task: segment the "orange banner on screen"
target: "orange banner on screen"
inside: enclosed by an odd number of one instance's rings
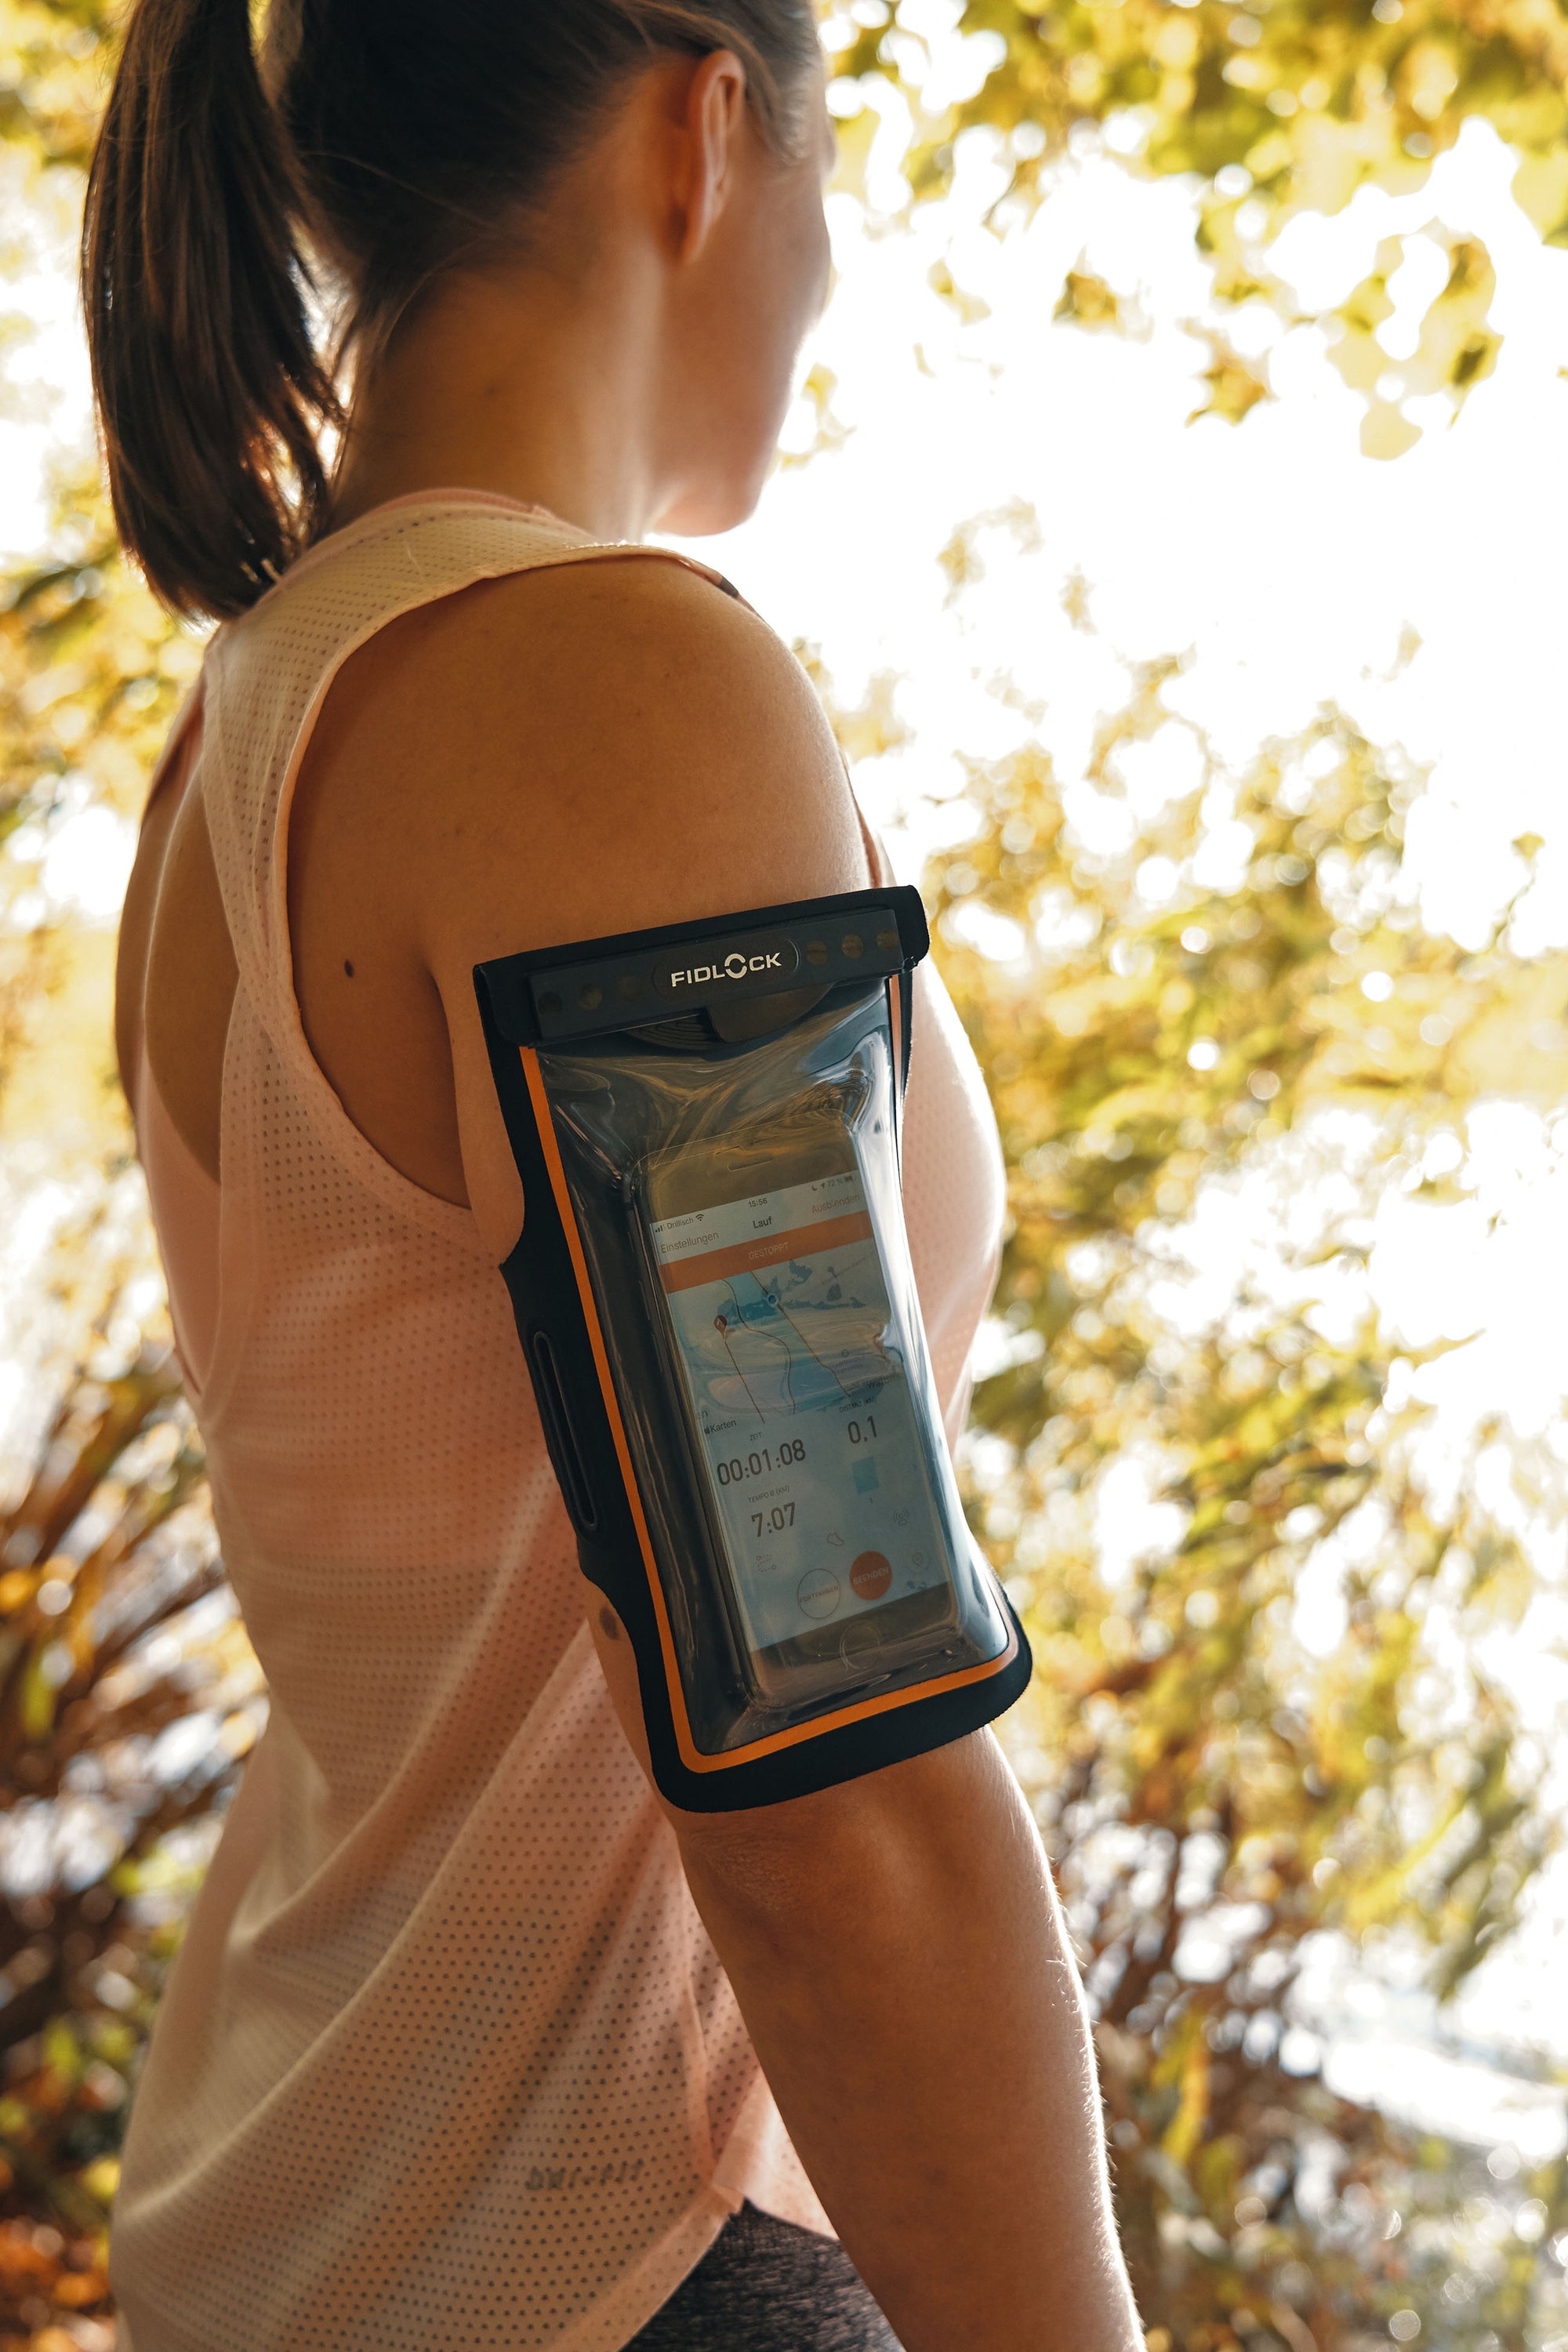
[[[862,1211],[779,1233],[758,1235],[754,1240],[703,1252],[659,1267],[662,1283],[667,1294],[756,1270],[762,1266],[873,1238],[869,1213]]]

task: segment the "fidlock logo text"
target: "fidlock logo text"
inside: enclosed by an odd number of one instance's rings
[[[733,950],[719,963],[696,965],[684,970],[672,970],[668,977],[671,988],[682,985],[701,985],[722,980],[738,981],[758,973],[782,970],[782,957],[777,950],[748,955]]]

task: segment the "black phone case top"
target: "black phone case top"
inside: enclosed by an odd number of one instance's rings
[[[542,1426],[585,1574],[609,1600],[632,1642],[655,1780],[669,1802],[698,1812],[751,1808],[832,1785],[955,1739],[1002,1714],[1028,1685],[1031,1654],[1015,1612],[964,1524],[945,1449],[908,1255],[898,1187],[899,1118],[910,1047],[910,971],[930,945],[918,892],[889,887],[513,955],[475,967],[476,990],[500,1105],[525,1192],[524,1231],[503,1269]],[[714,1444],[694,1408],[671,1318],[668,1273],[651,1244],[650,1175],[663,1154],[746,1151],[829,1129],[841,1138],[856,1213],[831,1230],[854,1233],[867,1297],[836,1323],[818,1300],[807,1372],[829,1401],[786,1422],[808,1460],[766,1488],[849,1507],[845,1481],[820,1483],[848,1415],[882,1411],[903,1433],[885,1461],[896,1491],[920,1497],[914,1523],[939,1530],[941,1569],[897,1610],[856,1603],[838,1559],[809,1562],[795,1590],[845,1611],[821,1627],[803,1615],[796,1638],[758,1648],[746,1610],[793,1608],[791,1580],[812,1542],[743,1580],[734,1565],[735,1501],[715,1488]],[[746,1255],[753,1320],[740,1310],[729,1334],[765,1365],[777,1360],[781,1285],[805,1279],[816,1234],[804,1227]],[[736,1473],[776,1456],[775,1423],[747,1387],[757,1433],[734,1440]],[[803,1656],[759,1683],[760,1660]],[[867,1587],[893,1573],[880,1548]]]

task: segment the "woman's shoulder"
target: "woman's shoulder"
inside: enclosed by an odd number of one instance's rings
[[[789,647],[756,612],[687,566],[643,549],[625,556],[543,564],[471,584],[389,621],[345,662],[324,707],[309,758],[318,794],[350,830],[378,835],[377,862],[395,859],[424,906],[458,893],[461,931],[518,924],[522,896],[561,937],[679,918],[694,885],[705,901],[722,875],[738,905],[810,893],[825,866],[859,867],[858,832],[837,746],[808,677]]]
[[[293,979],[310,1044],[351,1115],[391,1163],[447,1199],[468,1199],[500,1256],[515,1238],[521,1211],[474,1005],[474,965],[516,950],[861,887],[868,878],[858,817],[833,734],[801,665],[757,614],[685,567],[641,557],[542,567],[471,585],[390,621],[347,659],[331,689],[300,769],[289,820],[289,898]]]
[[[575,750],[635,736],[645,765],[668,740],[678,745],[683,765],[705,741],[721,752],[726,738],[765,719],[837,760],[827,723],[801,665],[774,630],[748,604],[665,551],[637,544],[612,551],[589,544],[494,577],[476,579],[391,619],[352,656],[348,666],[385,710],[395,709],[423,747],[431,732],[459,725],[472,734],[526,722],[532,747],[569,741]]]

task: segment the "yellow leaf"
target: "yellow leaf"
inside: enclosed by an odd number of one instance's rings
[[[78,2175],[88,2194],[104,2206],[115,2202],[115,2191],[120,2186],[120,2157],[95,2157]]]
[[[1360,444],[1363,455],[1379,459],[1393,459],[1405,454],[1421,436],[1421,428],[1406,417],[1397,404],[1380,399],[1373,402],[1362,424]]]
[[[1238,425],[1256,404],[1273,396],[1266,374],[1258,372],[1219,334],[1205,329],[1204,337],[1210,346],[1211,362],[1202,377],[1209,388],[1207,398],[1185,420],[1189,425],[1205,415],[1215,415]]]
[[[990,305],[981,298],[960,287],[952,277],[951,269],[944,261],[938,261],[927,271],[927,281],[938,294],[956,310],[963,324],[972,324],[990,315]]]
[[[1177,2109],[1163,2137],[1162,2145],[1167,2156],[1185,2168],[1202,2136],[1209,2109],[1209,2051],[1203,2029],[1205,2021],[1201,2012],[1194,2009],[1184,2021],[1179,2033],[1179,2070],[1180,2095]]]
[[[1548,243],[1560,245],[1568,242],[1568,149],[1558,148],[1547,153],[1527,155],[1520,164],[1511,184],[1514,198]]]
[[[1067,272],[1063,292],[1053,314],[1056,320],[1069,320],[1089,330],[1120,330],[1121,323],[1121,300],[1105,279],[1081,268]]]
[[[880,124],[880,116],[868,106],[851,117],[837,121],[837,161],[831,183],[832,190],[865,202],[867,194],[866,180],[871,147]]]

